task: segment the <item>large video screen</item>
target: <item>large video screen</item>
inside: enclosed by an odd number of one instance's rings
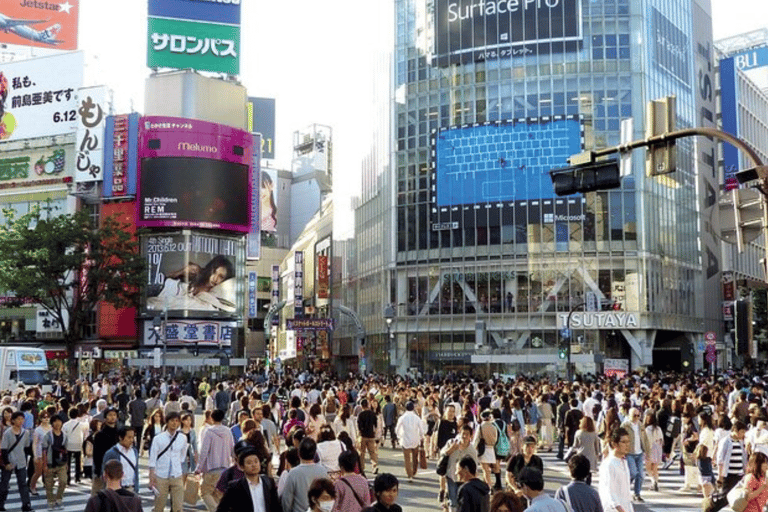
[[[472,0],[435,0],[434,22],[435,46],[432,64],[443,67],[454,64],[525,55],[541,52],[562,51],[575,49],[582,38],[581,19],[581,0],[494,0],[483,2]]]
[[[220,228],[247,231],[249,226],[250,191],[249,166],[239,163],[192,157],[158,157],[142,159],[140,179],[141,201],[139,208],[139,225],[154,226]]]
[[[555,117],[549,120],[531,119],[520,122],[506,122],[450,128],[437,132],[434,138],[435,192],[435,203],[439,207],[549,198],[555,197],[549,171],[555,168],[567,166],[567,157],[580,152],[582,144],[582,129],[578,118]]]

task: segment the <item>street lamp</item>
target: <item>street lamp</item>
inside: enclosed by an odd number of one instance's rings
[[[387,305],[384,310],[384,317],[386,322],[387,328],[387,346],[389,350],[392,338],[391,327],[395,314],[394,308],[390,305]],[[397,345],[395,345],[395,364],[397,361]]]

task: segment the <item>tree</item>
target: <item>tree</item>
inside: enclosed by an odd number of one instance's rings
[[[74,352],[76,342],[83,337],[85,328],[98,303],[104,301],[118,307],[138,306],[141,286],[146,278],[146,263],[140,254],[138,241],[129,226],[112,217],[102,220],[99,226],[94,226],[87,210],[81,210],[74,214],[57,215],[50,203],[43,206],[36,206],[27,214],[19,216],[11,209],[4,209],[5,224],[0,226],[0,289],[11,293],[48,311],[62,328],[64,342],[69,354],[70,375],[77,373]]]

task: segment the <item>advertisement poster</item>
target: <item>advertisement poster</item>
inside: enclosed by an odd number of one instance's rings
[[[142,253],[147,258],[148,272],[145,305],[146,312],[170,311],[187,316],[221,316],[234,315],[242,310],[237,276],[243,274],[239,268],[243,263],[243,243],[240,239],[191,233],[148,236],[142,237]]]
[[[105,142],[104,137],[107,114],[109,111],[107,86],[97,86],[95,87],[81,88],[78,93],[79,99],[77,135],[76,142],[76,150],[75,183],[102,181],[103,175]]]
[[[317,278],[318,282],[317,291],[317,297],[320,299],[329,299],[329,289],[330,281],[329,274],[328,255],[317,255]]]
[[[53,147],[14,151],[4,151],[0,156],[0,189],[5,188],[4,184],[13,187],[29,187],[41,185],[43,180],[54,178],[61,178],[67,176],[66,169],[71,168],[74,156],[71,146]]]
[[[172,117],[143,117],[140,122],[139,143],[140,170],[138,194],[140,202],[136,225],[150,227],[199,227],[209,229],[221,229],[248,233],[251,227],[251,183],[253,137],[249,132],[215,123]]]
[[[83,52],[74,52],[60,55],[6,63],[0,63],[0,142],[76,132],[78,119],[78,105],[77,96],[83,80]]]
[[[582,39],[581,0],[520,1],[514,0],[479,3],[472,0],[435,0],[434,36],[435,48],[431,64],[443,67],[453,64],[529,55],[542,51],[550,52],[576,49],[576,43]]]
[[[277,171],[273,169],[261,169],[260,197],[261,213],[261,231],[266,232],[273,233],[277,231],[277,215],[278,211],[277,196]]]
[[[5,2],[0,3],[0,43],[63,50],[77,50],[78,30],[79,0],[65,0],[60,3],[51,1],[35,1]]]
[[[210,1],[200,0],[148,0],[148,15],[153,16],[200,21],[207,22],[239,25],[241,18],[241,0]]]
[[[303,293],[303,278],[304,268],[303,251],[295,251],[295,258],[294,283],[294,318],[300,318],[304,316]]]

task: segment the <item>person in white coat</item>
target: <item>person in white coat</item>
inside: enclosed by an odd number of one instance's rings
[[[413,402],[409,401],[406,405],[406,412],[399,418],[395,429],[397,437],[402,447],[405,461],[406,475],[411,483],[417,472],[418,466],[419,449],[427,432],[427,427],[426,422],[419,417],[414,411],[415,406]]]

